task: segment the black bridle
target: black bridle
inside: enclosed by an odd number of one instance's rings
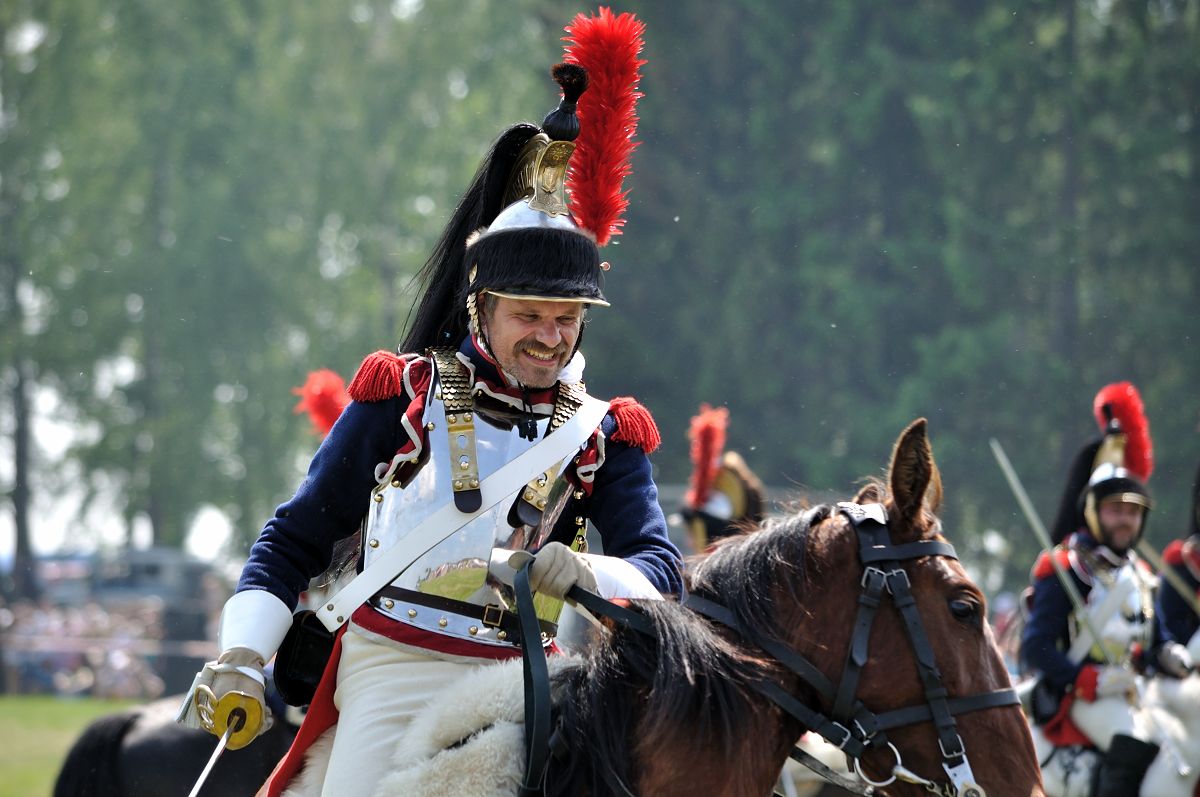
[[[923,540],[897,545],[891,543],[884,507],[878,504],[839,503],[835,509],[851,522],[859,541],[859,555],[864,568],[855,622],[841,677],[836,685],[805,658],[780,641],[763,636],[739,622],[732,612],[717,602],[690,593],[683,600],[683,605],[732,630],[767,653],[833,705],[828,715],[804,705],[773,682],[765,681],[752,685],[786,712],[844,752],[853,763],[855,772],[871,787],[883,787],[898,779],[925,786],[928,791],[951,797],[984,797],[985,792],[975,781],[954,717],[972,711],[1020,704],[1015,689],[1009,688],[962,697],[949,697],[915,601],[908,576],[900,562],[930,556],[958,559],[952,544],[938,540]],[[888,594],[901,615],[917,665],[925,699],[925,703],[876,714],[856,699],[857,686],[867,661],[870,630],[879,607]],[[903,767],[899,752],[887,739],[885,731],[930,720],[936,729],[944,769],[950,781],[942,784],[921,777]],[[889,747],[896,759],[889,780],[875,782],[864,775],[859,761],[868,750]],[[827,506],[808,511],[802,532],[832,512]],[[811,756],[797,748],[791,756],[829,778],[827,767],[812,767]],[[873,792],[856,784],[847,786],[840,777],[837,785],[866,795]]]
[[[913,596],[908,576],[900,562],[930,556],[958,559],[952,544],[937,540],[923,540],[897,545],[891,543],[885,510],[881,504],[839,503],[834,510],[847,517],[858,535],[860,558],[864,567],[857,615],[840,681],[835,684],[812,663],[784,643],[745,626],[724,604],[693,594],[685,595],[681,605],[741,635],[833,704],[829,715],[807,706],[772,680],[764,679],[749,685],[791,716],[845,753],[866,787],[829,769],[797,746],[790,756],[848,791],[866,795],[897,780],[917,784],[942,797],[986,797],[984,790],[976,783],[954,717],[963,713],[1020,704],[1015,689],[1009,688],[962,697],[949,697]],[[868,658],[869,633],[884,596],[890,595],[902,618],[916,660],[925,698],[924,703],[881,713],[872,712],[856,698],[857,687]],[[540,793],[551,742],[549,682],[544,653],[539,644],[524,646],[526,698],[526,781],[520,790],[523,797]],[[899,751],[885,736],[888,730],[923,722],[933,722],[948,782],[938,784],[904,768]],[[652,637],[655,631],[644,615],[573,586],[566,596],[590,612]],[[888,780],[873,781],[862,772],[860,760],[868,750],[890,748],[896,760]],[[528,591],[527,567],[519,571],[516,583],[519,617],[535,617]],[[835,511],[823,506],[807,511],[801,533]],[[618,781],[613,790],[629,793]],[[529,639],[537,639],[536,628],[531,628]]]

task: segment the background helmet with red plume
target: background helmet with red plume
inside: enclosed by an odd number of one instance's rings
[[[737,532],[742,524],[759,523],[764,519],[766,496],[762,483],[737,452],[724,450],[729,410],[702,404],[697,415],[692,418],[689,430],[690,452],[693,469],[681,514],[686,522],[691,545],[699,552],[716,540]]]
[[[1128,382],[1109,384],[1100,390],[1093,401],[1093,412],[1101,431],[1101,437],[1086,444],[1076,457],[1071,469],[1053,529],[1054,541],[1059,542],[1075,530],[1086,526],[1099,541],[1106,542],[1098,517],[1098,509],[1101,504],[1112,501],[1131,503],[1141,506],[1145,512],[1153,506],[1146,483],[1153,470],[1153,454],[1148,422],[1142,400],[1135,386]]]
[[[621,215],[629,204],[621,184],[628,173],[637,125],[636,105],[644,25],[631,14],[615,15],[604,7],[594,16],[578,15],[566,28],[564,61],[550,71],[562,91],[562,101],[539,125],[523,123],[512,126],[497,139],[460,202],[419,277],[425,287],[400,350],[418,352],[435,345],[455,345],[470,331],[478,331],[478,300],[483,295],[607,305],[602,289],[600,250],[623,225]]]

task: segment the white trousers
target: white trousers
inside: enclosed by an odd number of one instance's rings
[[[481,665],[445,661],[379,644],[359,634],[351,627],[344,633],[334,701],[340,715],[321,797],[374,794],[377,783],[394,767],[392,759],[399,739],[416,713],[438,692],[450,682]]]
[[[1139,718],[1135,709],[1128,701],[1122,698],[1100,698],[1093,702],[1077,700],[1071,705],[1070,716],[1072,720],[1093,742],[1101,751],[1107,751],[1115,734],[1123,734],[1147,741],[1151,739]]]

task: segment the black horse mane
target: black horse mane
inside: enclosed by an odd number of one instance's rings
[[[656,631],[652,637],[618,626],[594,644],[582,666],[560,673],[557,686],[563,689],[558,724],[562,746],[550,764],[545,792],[550,797],[587,793],[596,797],[629,797],[637,778],[633,767],[635,732],[665,747],[676,743],[731,759],[737,746],[744,743],[746,725],[761,709],[761,699],[748,684],[775,675],[775,666],[760,654],[727,639],[713,623],[673,600],[637,602],[637,607]],[[813,510],[724,540],[689,576],[689,591],[727,605],[743,624],[764,635],[779,636],[772,588],[790,584],[788,599],[801,597],[804,568],[804,550],[809,526],[828,516],[828,511]]]

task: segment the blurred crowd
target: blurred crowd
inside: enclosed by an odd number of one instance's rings
[[[164,646],[163,601],[158,598],[147,598],[120,606],[104,607],[93,601],[66,606],[20,601],[5,605],[0,599],[0,652],[3,658],[3,690],[8,693],[49,694],[142,700],[158,697],[165,691],[161,665],[162,657],[179,653]]]

